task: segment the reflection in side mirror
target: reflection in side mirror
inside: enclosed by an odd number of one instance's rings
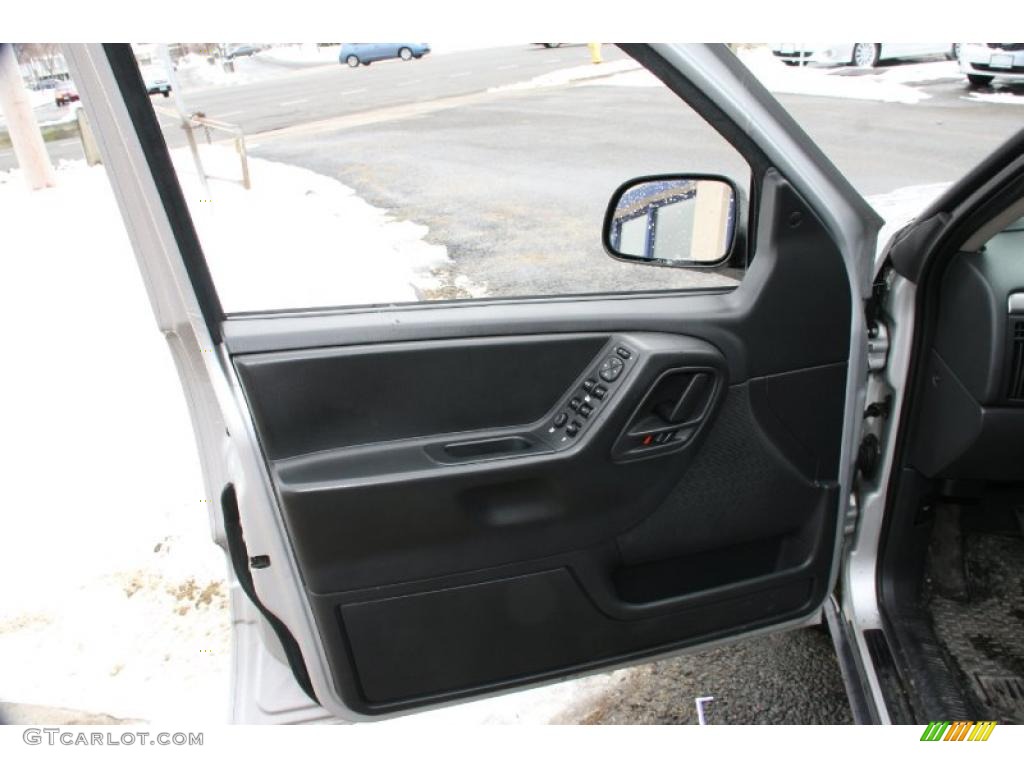
[[[652,261],[677,266],[708,266],[722,261],[730,253],[736,224],[736,195],[733,186],[727,180],[683,176],[640,179],[622,186],[612,201],[606,221],[605,246],[613,256]]]

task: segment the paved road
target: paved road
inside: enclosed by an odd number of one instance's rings
[[[622,683],[606,694],[581,706],[571,707],[559,718],[559,722],[586,724],[698,724],[694,699],[710,696],[715,700],[705,705],[706,723],[711,724],[852,724],[852,715],[829,637],[823,630],[815,628],[759,637],[634,668]]]
[[[353,69],[339,64],[306,66],[277,62],[259,56],[235,62],[239,78],[258,76],[266,78],[256,82],[210,87],[182,87],[188,109],[241,126],[247,135],[393,105],[423,102],[445,97],[474,93],[524,80],[562,68],[590,63],[586,46],[573,45],[551,50],[528,45],[435,55],[408,62],[397,60],[379,62]],[[81,148],[75,144],[50,145],[53,160],[82,158]],[[180,146],[185,142],[172,117],[159,116],[170,146]],[[14,167],[13,152],[0,148],[0,171]],[[602,49],[606,62],[625,58],[625,54],[610,45]],[[153,95],[154,106],[173,111],[174,101]],[[54,119],[47,110],[39,119]]]
[[[533,90],[478,100],[426,116],[263,139],[253,151],[254,156],[291,163],[343,181],[370,202],[408,220],[430,226],[430,241],[446,244],[459,272],[494,295],[529,295],[705,285],[722,279],[707,274],[627,265],[607,259],[600,244],[600,224],[610,194],[621,182],[637,176],[676,170],[721,172],[744,184],[748,171],[736,152],[664,88],[594,86]],[[1002,140],[1020,128],[1020,106],[964,102],[950,93],[944,105],[938,98],[914,105],[783,95],[781,99],[863,193],[871,195],[914,184],[946,182],[958,178]]]

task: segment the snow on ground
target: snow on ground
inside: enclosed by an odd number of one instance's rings
[[[559,69],[533,78],[529,80],[490,88],[489,92],[517,91],[570,85],[583,81],[591,81],[595,78],[606,78],[611,79],[620,73],[629,72],[640,69],[640,65],[632,59],[621,59],[613,61],[606,61],[600,64],[590,63],[573,67]]]
[[[285,76],[293,76],[303,74],[277,66],[269,66],[259,60],[260,53],[255,58],[243,57],[232,61],[233,71],[229,72],[225,70],[225,62],[218,58],[212,65],[204,55],[188,54],[177,62],[175,74],[181,87],[185,92],[214,87],[232,86],[260,82]]]
[[[200,147],[206,173],[219,177],[210,182],[211,200],[202,187],[189,152],[177,150],[172,154],[224,307],[228,312],[358,304],[408,302],[445,286],[442,274],[451,263],[445,246],[428,243],[428,227],[395,219],[385,211],[368,204],[340,182],[301,168],[250,157],[251,190],[246,190],[236,181],[241,179],[240,161],[231,149],[217,145]],[[483,288],[462,283],[472,295],[483,295]]]
[[[914,85],[963,78],[956,62],[948,61],[901,65],[870,70],[859,70],[847,67],[821,67],[817,66],[789,67],[778,61],[766,46],[739,50],[738,56],[766,87],[773,92],[911,104],[915,104],[931,97]]]
[[[876,269],[888,243],[893,234],[907,224],[950,187],[950,182],[906,186],[887,193],[870,196],[866,199],[885,221],[885,223],[879,233],[876,260]]]
[[[295,43],[275,46],[260,52],[258,56],[274,61],[289,64],[339,64],[340,44],[320,47],[315,43]]]
[[[1015,84],[1018,90],[1006,90],[987,93],[977,92],[973,92],[961,98],[971,101],[1004,104],[1011,104],[1024,106],[1024,92],[1020,91],[1020,84]]]
[[[954,61],[937,61],[913,64],[903,64],[871,70],[860,70],[847,67],[820,66],[788,67],[777,60],[765,46],[739,49],[737,56],[769,90],[775,93],[800,94],[875,101],[914,104],[930,98],[919,86],[945,81],[962,81],[963,77]],[[583,86],[663,87],[659,80],[649,72],[634,66],[608,78],[588,80],[577,84]]]
[[[172,360],[158,331],[103,169],[77,163],[57,169],[58,187],[30,193],[17,171],[0,174],[0,210],[4,211],[3,246],[9,257],[7,277],[0,283],[0,299],[8,316],[24,318],[32,333],[6,322],[2,332],[9,374],[4,383],[7,402],[3,463],[18,481],[8,484],[0,558],[0,700],[63,707],[148,719],[171,716],[223,721],[229,637],[222,556],[209,540],[207,512],[188,416]]]

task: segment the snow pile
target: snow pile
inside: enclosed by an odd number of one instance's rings
[[[774,57],[766,46],[739,50],[738,57],[771,92],[823,96],[851,99],[912,104],[928,99],[929,95],[909,84],[930,82],[961,77],[956,62],[939,62],[891,67],[874,70],[855,70],[843,67],[788,67]]]
[[[4,211],[3,251],[17,255],[0,285],[0,301],[12,317],[34,317],[30,334],[7,323],[3,336],[4,350],[23,372],[4,380],[9,402],[22,404],[6,411],[3,461],[18,477],[7,489],[7,511],[0,543],[0,579],[5,585],[0,602],[0,700],[105,712],[119,717],[225,719],[230,624],[224,609],[225,571],[222,555],[209,539],[208,514],[188,416],[173,362],[156,327],[140,275],[103,169],[80,162],[59,167],[57,187],[29,193],[18,171],[0,174],[0,210]]]
[[[260,82],[292,73],[285,69],[263,65],[248,58],[239,58],[230,62],[234,71],[229,72],[225,70],[224,61],[216,58],[215,63],[210,64],[207,57],[195,54],[188,54],[177,62],[175,73],[181,88],[185,91],[214,87],[228,86]]]
[[[878,234],[876,266],[892,235],[911,221],[950,187],[950,182],[937,183],[902,187],[887,193],[870,196],[866,200],[886,222]]]
[[[39,90],[28,90],[28,95],[29,101],[33,109],[53,104],[55,103],[55,89],[43,89]]]
[[[215,145],[200,148],[206,174],[218,177],[210,181],[211,198],[207,198],[189,153],[178,149],[172,155],[226,312],[362,304],[383,304],[414,301],[444,286],[443,270],[452,264],[444,246],[427,243],[428,227],[396,219],[383,210],[369,205],[339,181],[293,166],[250,157],[251,190],[245,190],[241,185],[241,163],[232,149]]]
[[[340,44],[320,47],[315,43],[300,43],[274,46],[261,52],[259,55],[267,59],[287,64],[339,64]]]
[[[559,69],[533,78],[529,80],[490,88],[489,92],[519,91],[563,86],[585,81],[591,81],[597,78],[613,79],[616,75],[641,69],[641,65],[631,59],[619,59],[614,61],[604,62],[600,64],[588,64],[567,68]]]
[[[955,61],[943,61],[901,65],[870,70],[820,66],[788,67],[774,57],[768,48],[760,46],[740,49],[737,55],[747,68],[773,93],[780,93],[911,104],[915,104],[931,97],[915,86],[944,81],[964,80]],[[593,80],[579,84],[590,86],[663,87],[660,81],[646,69],[626,72],[602,79]]]
[[[1024,93],[1008,90],[985,93],[973,92],[963,98],[970,101],[984,102],[1002,104],[1024,105]]]

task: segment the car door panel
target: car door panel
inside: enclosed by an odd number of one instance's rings
[[[338,689],[352,711],[376,714],[604,664],[798,617],[818,607],[827,589],[836,532],[838,452],[844,402],[850,307],[842,261],[811,211],[780,176],[767,175],[762,202],[763,246],[738,289],[700,294],[471,305],[234,319],[225,323],[225,339],[253,420]],[[587,382],[607,389],[586,418],[569,404],[590,398]],[[562,412],[582,427],[572,438],[554,420]],[[613,382],[600,378],[608,359],[622,362]]]

